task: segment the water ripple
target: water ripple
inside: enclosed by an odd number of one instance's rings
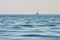
[[[59,40],[60,40],[59,37],[60,39],[60,16],[54,15],[52,16],[51,14],[50,16],[46,15],[37,15],[39,16],[35,15],[0,15],[0,39],[2,40],[42,40],[40,39],[45,40],[56,40],[54,39]],[[33,37],[33,38],[32,39],[32,37]],[[35,38],[36,38],[37,39],[35,39]]]

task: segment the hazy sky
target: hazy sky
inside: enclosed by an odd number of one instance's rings
[[[0,0],[0,14],[32,14],[36,13],[36,9],[38,9],[40,14],[42,14],[45,13],[43,14],[47,13],[45,14],[49,13],[53,14],[56,13],[60,13],[60,0]]]

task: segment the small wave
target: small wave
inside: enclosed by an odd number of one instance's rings
[[[60,23],[56,23],[59,24],[60,24]]]
[[[50,25],[36,25],[39,26],[55,26],[57,25],[52,25],[48,24]]]
[[[0,30],[0,32],[8,32],[5,30]]]
[[[36,25],[39,26],[48,26],[46,25]]]
[[[55,25],[47,25],[51,27],[52,26],[57,26]]]
[[[29,27],[33,27],[33,25],[21,25],[19,26]]]
[[[53,29],[60,29],[60,28],[50,28]]]
[[[51,26],[56,26],[57,24],[53,22],[49,22],[51,23],[47,23],[46,25]]]
[[[60,36],[55,36],[45,35],[41,35],[31,34],[27,35],[29,34],[25,35],[21,35],[21,36],[28,37],[49,37],[56,38],[60,38]]]
[[[33,25],[14,25],[11,27],[8,28],[14,29],[21,30],[27,27],[33,27]]]
[[[19,25],[15,25],[10,28],[14,29],[21,29],[23,28]]]
[[[60,31],[52,31],[50,32],[60,33]]]

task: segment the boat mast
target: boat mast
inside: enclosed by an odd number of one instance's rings
[[[38,13],[35,14],[39,15],[38,10],[37,8],[36,12]]]

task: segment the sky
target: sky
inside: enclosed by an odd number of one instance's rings
[[[41,14],[60,14],[60,0],[0,0],[0,14],[35,14],[37,9],[39,10],[37,11]]]

